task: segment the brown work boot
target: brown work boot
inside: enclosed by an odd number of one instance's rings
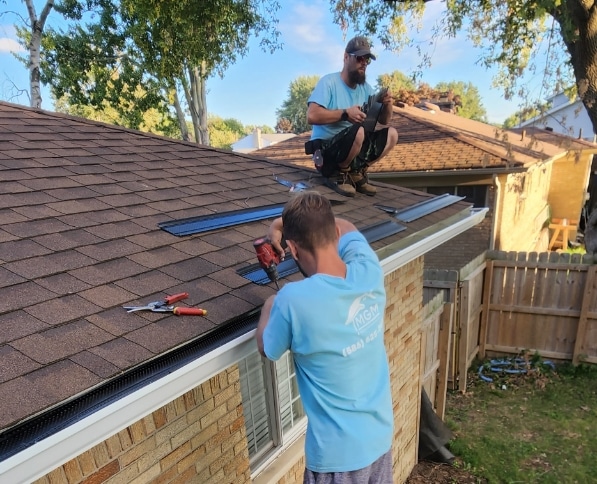
[[[349,175],[357,191],[361,193],[365,194],[369,196],[374,196],[377,191],[375,187],[369,183],[367,172],[367,167],[359,172],[351,172]]]
[[[328,178],[324,178],[324,184],[338,193],[344,196],[350,197],[354,197],[356,193],[355,187],[354,187],[348,170],[340,170],[338,174]]]

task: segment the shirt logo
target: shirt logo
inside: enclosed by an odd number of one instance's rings
[[[370,326],[380,319],[381,316],[379,306],[373,292],[368,292],[356,298],[351,304],[345,325],[353,324],[355,330],[359,335]]]

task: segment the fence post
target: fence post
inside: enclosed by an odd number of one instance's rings
[[[469,294],[470,286],[468,279],[461,282],[460,293],[460,306],[459,304],[460,312],[459,319],[460,333],[459,346],[457,350],[459,354],[458,361],[458,367],[459,381],[458,388],[461,393],[465,393],[466,391],[468,363],[468,353],[470,334]]]
[[[447,303],[444,304],[442,313],[440,319],[440,331],[438,345],[438,351],[440,360],[438,370],[436,396],[436,414],[444,421],[447,394],[451,338],[453,319],[453,304]]]
[[[577,330],[572,362],[575,366],[579,364],[581,355],[585,349],[584,345],[586,333],[588,316],[588,312],[592,302],[595,289],[597,268],[597,265],[593,265],[588,268],[580,315]]]
[[[492,286],[493,268],[494,263],[493,260],[489,259],[486,265],[486,271],[484,279],[482,315],[481,318],[479,334],[479,359],[485,359],[485,350],[487,337],[489,313],[490,298],[490,294]]]

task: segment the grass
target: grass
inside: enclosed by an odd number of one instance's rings
[[[540,363],[525,375],[503,375],[487,371],[483,373],[492,378],[492,382],[482,381],[476,371],[470,374],[471,385],[465,394],[449,393],[445,420],[456,436],[449,444],[450,449],[475,476],[486,479],[490,483],[597,483],[597,366],[582,365],[576,368],[569,365],[558,366],[555,372]]]

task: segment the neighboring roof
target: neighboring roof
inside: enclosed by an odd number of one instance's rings
[[[248,153],[257,150],[260,144],[265,147],[270,146],[279,142],[292,138],[296,136],[294,133],[261,133],[260,131],[257,133],[252,133],[240,139],[234,143],[232,143],[232,148],[234,152],[243,153]]]
[[[322,185],[320,177],[285,162],[276,163],[253,156],[237,154],[72,117],[0,102],[0,351],[3,360],[0,366],[0,431],[117,376],[260,307],[274,288],[252,284],[235,270],[257,262],[251,241],[265,234],[270,221],[248,223],[199,235],[176,237],[157,227],[164,221],[286,202],[291,195],[287,188],[274,180],[274,175],[293,181],[308,181],[336,202],[335,213],[348,219],[361,228],[389,219],[389,215],[372,206],[374,202],[401,208],[432,198],[427,194],[380,183],[376,198],[360,195],[352,199],[341,197]],[[208,309],[207,317],[176,316],[141,312],[128,314],[121,306],[153,301],[178,292],[189,292],[187,304]],[[469,205],[459,202],[405,225],[407,230],[372,244],[375,250],[441,223],[451,216],[468,209]]]
[[[385,173],[440,172],[460,170],[474,171],[483,169],[500,171],[521,168],[549,158],[564,154],[570,147],[581,149],[585,148],[584,144],[572,142],[560,145],[555,144],[550,140],[536,139],[529,136],[524,138],[512,131],[503,130],[490,125],[438,110],[425,110],[409,106],[395,107],[390,125],[397,129],[399,136],[398,144],[385,158],[369,167],[372,174]],[[253,152],[274,160],[288,160],[299,166],[312,168],[312,161],[304,152],[304,144],[310,137],[310,133],[304,133],[290,140]]]

